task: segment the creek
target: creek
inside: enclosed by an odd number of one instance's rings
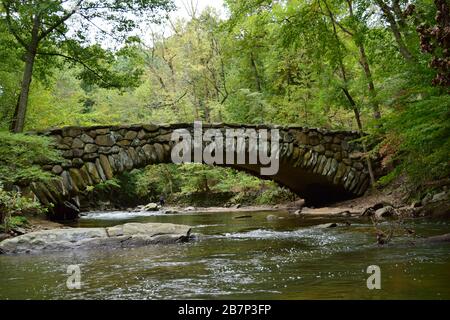
[[[191,225],[198,239],[191,243],[171,245],[162,245],[116,250],[102,250],[72,251],[31,255],[0,255],[0,299],[450,299],[450,243],[413,245],[406,236],[395,238],[394,244],[381,247],[375,244],[376,240],[374,228],[369,220],[357,218],[304,215],[300,217],[281,212],[269,212],[187,213],[170,215],[159,213],[91,212],[71,226],[78,227],[105,227],[131,222],[164,222]],[[431,236],[450,232],[450,223],[446,221],[408,220],[405,224],[421,236]],[[79,265],[81,272],[81,290],[69,290],[66,285],[68,265]],[[378,265],[381,270],[381,290],[368,290],[366,283],[369,276],[366,272],[369,265]],[[314,228],[318,224],[349,221],[352,225],[328,229]],[[276,215],[278,219],[267,220],[267,215]]]

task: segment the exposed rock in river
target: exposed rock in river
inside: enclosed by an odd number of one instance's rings
[[[340,227],[347,227],[351,225],[351,223],[347,221],[346,221],[342,223],[327,223],[314,226],[311,228],[320,229],[326,229]]]
[[[390,217],[396,214],[396,213],[395,209],[391,206],[387,206],[376,210],[374,215],[376,219],[381,219],[386,217]]]
[[[154,203],[150,203],[148,204],[142,208],[142,211],[158,211],[160,207],[158,204]]]
[[[32,253],[44,251],[58,251],[76,249],[111,248],[118,248],[159,244],[168,244],[186,242],[190,240],[191,226],[163,223],[149,223],[145,224],[135,223],[126,224],[107,228],[79,228],[47,230],[30,233],[0,242],[0,253],[9,254]]]

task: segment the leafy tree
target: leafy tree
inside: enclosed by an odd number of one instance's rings
[[[97,44],[89,45],[89,35],[98,30],[101,36],[109,34],[119,38],[127,35],[137,27],[138,18],[145,19],[157,17],[158,10],[171,10],[171,4],[169,0],[130,0],[124,1],[66,0],[56,1],[52,0],[22,1],[2,0],[0,13],[16,43],[23,50],[25,63],[21,88],[13,121],[12,128],[14,132],[22,132],[24,128],[31,81],[37,57],[49,58],[54,57],[59,57],[71,63],[81,64],[84,70],[79,76],[90,82],[97,81],[104,87],[119,87],[137,76],[136,69],[133,76],[121,74],[116,70],[109,70],[108,66],[114,59],[114,55],[110,52],[103,49]],[[101,26],[105,26],[108,30],[103,30]]]

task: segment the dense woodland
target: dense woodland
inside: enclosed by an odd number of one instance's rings
[[[364,139],[368,159],[381,158],[385,176],[378,177],[374,187],[380,188],[400,177],[409,182],[413,193],[448,183],[450,171],[450,5],[448,0],[302,0],[280,1],[258,0],[226,0],[226,18],[211,8],[198,12],[193,2],[186,1],[190,14],[190,19],[167,20],[165,15],[175,7],[167,0],[134,1],[57,0],[29,1],[2,0],[0,10],[0,178],[5,187],[48,177],[34,166],[44,157],[59,157],[46,151],[47,141],[21,135],[26,131],[71,125],[193,122],[197,120],[212,122],[287,124],[333,129],[356,130],[367,133]],[[197,166],[156,166],[131,173],[101,188],[120,188],[128,183],[127,192],[156,195],[200,191],[261,191],[258,202],[269,202],[287,193],[272,184],[228,170]],[[15,203],[13,193],[0,191],[0,207]]]

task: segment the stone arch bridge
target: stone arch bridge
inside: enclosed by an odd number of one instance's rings
[[[53,147],[61,151],[65,159],[64,163],[44,165],[44,169],[53,172],[58,178],[48,183],[33,183],[29,188],[44,205],[53,204],[55,213],[63,214],[69,209],[79,206],[78,195],[89,187],[113,178],[116,174],[153,164],[164,163],[171,163],[171,151],[175,143],[170,139],[175,129],[186,129],[193,133],[194,124],[156,125],[155,124],[139,125],[106,126],[84,127],[68,127],[35,133],[53,138]],[[280,155],[279,172],[273,176],[262,176],[288,188],[306,200],[307,204],[319,205],[363,195],[369,185],[369,178],[360,144],[354,140],[360,137],[356,131],[331,131],[293,126],[284,127],[278,126],[260,126],[228,124],[203,125],[203,131],[210,128],[222,130],[242,128],[247,129],[280,129]],[[255,175],[259,175],[259,165],[233,165],[235,169],[242,170]]]

